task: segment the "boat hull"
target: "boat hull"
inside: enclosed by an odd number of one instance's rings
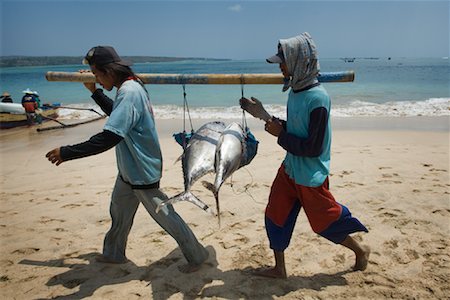
[[[25,113],[16,113],[4,112],[0,112],[0,129],[7,129],[19,127],[28,125],[27,118]],[[50,108],[46,109],[40,109],[36,110],[36,114],[43,116],[42,120],[43,122],[49,120],[45,118],[50,118],[54,119],[58,117],[58,108]]]

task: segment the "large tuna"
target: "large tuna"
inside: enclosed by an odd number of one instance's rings
[[[203,202],[194,195],[190,190],[193,184],[200,178],[210,172],[214,172],[214,165],[216,149],[216,146],[221,135],[226,126],[223,122],[216,122],[207,123],[198,129],[191,137],[181,158],[184,182],[184,191],[181,193],[159,204],[156,210],[158,212],[163,206],[181,201],[188,201],[207,211],[212,213],[211,209]]]
[[[220,136],[216,149],[214,167],[216,175],[214,184],[203,182],[204,186],[213,192],[216,201],[216,205],[219,224],[220,226],[220,216],[219,193],[220,188],[227,178],[228,178],[239,168],[249,163],[256,153],[256,148],[250,152],[251,157],[249,157],[249,152],[247,148],[248,139],[247,132],[240,124],[234,122],[227,126]]]

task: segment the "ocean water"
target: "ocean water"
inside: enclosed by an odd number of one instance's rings
[[[401,58],[357,59],[352,63],[337,59],[320,59],[321,72],[329,72],[353,70],[355,74],[355,81],[350,83],[324,83],[332,99],[332,117],[368,116],[450,116],[450,67],[448,58]],[[81,107],[99,109],[90,97],[90,94],[80,82],[48,82],[44,75],[49,71],[74,72],[87,67],[82,65],[0,68],[0,92],[8,91],[16,102],[20,102],[22,91],[28,88],[38,91],[42,102],[47,103],[58,102],[66,106]],[[241,118],[241,111],[238,105],[238,100],[241,96],[241,85],[186,85],[187,100],[192,118]],[[264,60],[203,61],[199,60],[163,63],[147,63],[137,64],[132,67],[136,73],[168,73],[187,74],[220,73],[279,73],[278,65],[267,64]],[[181,85],[147,85],[157,118],[166,119],[181,118],[183,114],[183,91]],[[281,85],[245,85],[243,89],[246,97],[254,96],[265,104],[269,112],[281,117],[285,116],[287,94],[281,92]],[[91,112],[62,109],[60,113],[60,119],[82,119],[92,117]],[[108,95],[113,98],[115,93],[109,91]]]

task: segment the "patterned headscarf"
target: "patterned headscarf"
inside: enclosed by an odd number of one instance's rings
[[[288,86],[293,88],[293,90],[299,90],[310,85],[318,82],[317,77],[320,69],[316,47],[316,46],[312,38],[308,32],[301,33],[301,35],[287,39],[281,39],[279,40],[290,77],[290,81]],[[287,88],[282,90],[284,91],[288,89]]]

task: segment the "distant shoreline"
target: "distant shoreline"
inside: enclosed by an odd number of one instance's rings
[[[76,65],[81,64],[83,57],[81,56],[0,56],[0,67],[15,67],[38,66],[65,65]],[[202,58],[188,57],[170,57],[148,56],[123,56],[123,58],[130,61],[134,63],[143,63],[166,62],[171,62],[191,60],[216,61],[230,61],[231,59]]]

